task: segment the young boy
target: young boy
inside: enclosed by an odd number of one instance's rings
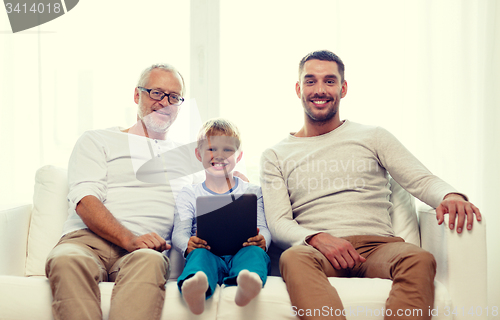
[[[195,153],[198,160],[202,162],[205,169],[206,179],[203,183],[183,188],[177,197],[174,227],[172,238],[173,246],[186,257],[186,262],[183,272],[177,280],[179,288],[187,305],[194,314],[201,314],[204,310],[205,300],[211,297],[217,284],[229,286],[238,285],[235,301],[238,306],[245,306],[258,294],[265,283],[270,269],[270,259],[266,252],[271,240],[271,235],[267,227],[264,211],[262,195],[260,187],[248,183],[232,175],[236,164],[242,157],[240,134],[235,125],[224,119],[213,119],[206,122],[202,127],[198,135],[198,143]],[[196,198],[200,196],[230,194],[238,195],[244,193],[252,193],[257,195],[258,203],[258,212],[256,236],[249,238],[235,255],[217,256],[210,252],[210,244],[196,236]]]

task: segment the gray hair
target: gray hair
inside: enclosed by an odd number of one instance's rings
[[[181,80],[182,88],[182,93],[180,94],[184,95],[185,91],[185,83],[183,78],[179,71],[176,68],[169,64],[163,63],[158,63],[152,65],[144,70],[141,74],[138,81],[137,86],[139,86],[143,87],[147,82],[149,78],[151,71],[158,68],[158,69],[162,69],[169,72],[178,74]]]

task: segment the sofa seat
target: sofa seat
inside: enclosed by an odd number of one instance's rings
[[[218,287],[212,298],[206,301],[204,314],[197,316],[193,315],[186,306],[178,290],[176,280],[169,280],[166,286],[166,295],[162,319],[214,319],[221,320],[244,319],[252,320],[257,319],[297,319],[296,315],[302,312],[292,308],[285,284],[281,278],[276,276],[270,276],[265,287],[257,297],[245,307],[238,307],[234,302],[237,287]],[[23,319],[42,320],[53,320],[51,309],[52,298],[48,281],[45,277],[37,276],[32,277],[0,276],[0,319],[5,320]],[[383,309],[392,284],[391,280],[381,279],[337,278],[329,278],[330,282],[337,290],[343,302],[348,319],[382,319]],[[103,319],[108,319],[113,283],[104,282],[99,285],[101,293],[101,307],[103,311]],[[442,284],[436,281],[436,296],[434,309],[443,310],[452,306],[448,292]],[[442,313],[432,319],[452,319]],[[332,312],[325,309],[321,313]]]
[[[40,320],[53,320],[51,308],[52,299],[49,282],[47,278],[38,276],[32,277],[0,276],[0,319],[5,320],[23,319]],[[216,315],[220,288],[217,288],[212,299],[210,299],[206,302],[205,311],[201,317],[197,317],[191,314],[180,295],[175,280],[169,280],[166,286],[166,295],[162,319],[216,319]],[[108,319],[112,292],[114,283],[108,282],[103,282],[99,284],[101,295],[101,307],[103,311],[103,319]]]
[[[217,319],[225,320],[236,319],[297,319],[296,315],[306,312],[292,308],[287,293],[285,284],[280,277],[270,277],[265,287],[257,297],[244,308],[240,308],[233,303],[236,292],[236,287],[228,287],[221,290]],[[383,311],[393,281],[384,279],[340,278],[329,278],[330,282],[337,290],[346,310],[346,316],[348,320],[365,319],[383,319]],[[435,308],[443,310],[446,306],[451,307],[451,301],[447,290],[441,282],[435,281],[436,289]],[[316,312],[325,315],[335,312],[327,309],[323,309]],[[446,317],[444,313],[432,319],[451,319],[451,317]]]

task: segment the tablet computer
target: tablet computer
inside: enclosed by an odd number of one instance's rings
[[[253,194],[238,195],[234,198],[230,195],[201,196],[196,199],[197,225],[197,236],[206,241],[211,248],[211,252],[219,256],[236,254],[242,247],[243,243],[247,241],[248,239],[257,235],[257,196]]]

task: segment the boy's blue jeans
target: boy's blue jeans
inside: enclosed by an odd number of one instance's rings
[[[236,285],[236,279],[240,271],[245,269],[251,272],[257,273],[261,278],[263,285],[266,284],[267,276],[270,272],[270,258],[264,250],[256,246],[249,246],[241,248],[235,255],[218,256],[205,249],[196,249],[189,253],[186,259],[186,263],[183,271],[176,282],[180,291],[184,280],[185,280],[195,275],[198,271],[202,271],[207,275],[209,287],[206,293],[206,299],[210,298],[215,290],[217,284],[221,285],[224,284],[227,286]]]

